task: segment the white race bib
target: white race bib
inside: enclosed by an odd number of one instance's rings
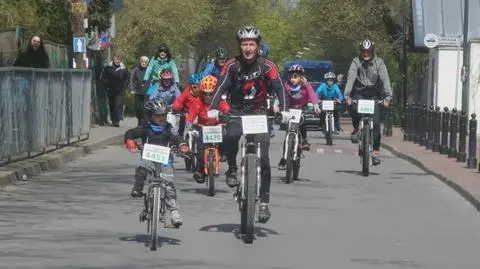
[[[220,143],[223,141],[222,130],[222,126],[204,126],[202,130],[203,132],[203,142],[206,143]]]
[[[358,113],[363,114],[374,114],[375,105],[375,101],[373,100],[358,100],[358,110],[357,108]]]
[[[243,134],[253,134],[268,133],[267,115],[251,115],[249,116],[242,116],[242,124]]]
[[[302,110],[296,109],[289,109],[289,112],[290,114],[293,118],[291,120],[292,123],[299,123],[300,121],[300,119],[302,114]]]
[[[149,144],[145,144],[143,150],[142,155],[142,159],[152,161],[158,163],[168,164],[169,163],[170,151],[170,147],[166,147],[157,145]]]
[[[322,103],[322,110],[325,111],[333,111],[334,109],[334,101],[332,100],[323,100]]]
[[[167,115],[167,122],[169,122],[172,126],[176,126],[177,119],[175,115],[169,112]]]

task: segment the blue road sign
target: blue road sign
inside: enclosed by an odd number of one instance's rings
[[[85,53],[86,51],[86,42],[85,37],[74,37],[73,40],[73,52],[76,53]]]
[[[92,1],[93,0],[84,0],[85,4],[90,5]]]

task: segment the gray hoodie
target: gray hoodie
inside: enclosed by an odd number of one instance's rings
[[[348,76],[344,94],[345,98],[351,98],[351,96],[359,95],[363,98],[369,98],[380,97],[391,100],[392,96],[392,89],[387,68],[382,58],[378,57],[375,54],[370,62],[365,62],[358,57],[354,58],[348,72]]]

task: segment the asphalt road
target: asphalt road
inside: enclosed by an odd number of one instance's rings
[[[276,169],[281,141],[279,132],[272,145],[271,153],[273,166],[271,221],[264,225],[258,225],[256,240],[250,246],[237,237],[239,213],[230,191],[224,183],[224,177],[219,178],[219,192],[212,198],[205,195],[205,186],[194,183],[190,174],[183,172],[183,162],[177,162],[177,184],[185,224],[180,230],[161,230],[162,246],[154,253],[144,246],[146,238],[146,223],[139,223],[138,216],[143,202],[129,197],[134,168],[138,161],[138,155],[132,155],[119,146],[113,146],[76,161],[65,171],[48,173],[26,184],[7,187],[0,192],[0,269],[62,268],[186,268],[249,268],[288,269],[312,268],[347,269],[394,268],[469,269],[480,268],[480,216],[470,204],[438,180],[406,162],[383,151],[383,165],[373,168],[372,176],[365,178],[359,174],[360,162],[350,141],[337,140],[332,148],[325,146],[317,131],[311,140],[313,148],[304,158],[300,181],[290,186],[281,182],[282,173]]]

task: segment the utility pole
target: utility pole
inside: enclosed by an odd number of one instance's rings
[[[72,15],[71,19],[72,23],[72,32],[74,38],[85,38],[84,20],[84,16],[87,11],[87,6],[84,0],[71,0],[72,6]],[[82,69],[86,67],[83,54],[82,52],[74,53],[75,64],[77,69]],[[73,47],[77,46],[72,41]]]
[[[402,101],[401,99],[402,104],[401,105],[404,110],[406,108],[406,104],[408,97],[407,98],[408,86],[408,69],[407,46],[408,24],[408,15],[409,11],[408,4],[408,0],[404,0],[403,7],[403,31],[402,54],[402,79],[403,77],[402,86]]]
[[[465,111],[468,115],[469,109],[469,101],[468,103],[469,95],[468,89],[469,67],[469,49],[468,36],[469,4],[469,0],[464,0],[464,10],[463,33],[463,56],[462,79],[462,111]]]

